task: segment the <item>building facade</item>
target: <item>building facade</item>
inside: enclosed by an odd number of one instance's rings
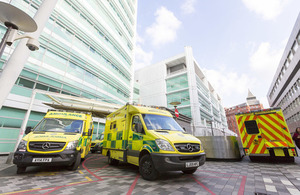
[[[133,68],[136,30],[137,4],[137,0],[127,1],[121,1],[115,0],[105,1],[91,0],[87,1],[75,0],[59,0],[39,39],[40,47],[38,51],[31,52],[30,56],[14,86],[0,111],[0,152],[11,152],[14,147],[17,136],[33,92],[36,89],[64,94],[81,97],[119,104],[124,104],[134,98],[134,66]],[[34,126],[42,118],[49,107],[45,106],[42,102],[48,102],[53,101],[46,96],[37,94],[29,121],[28,126]],[[8,2],[24,11],[33,17],[42,2],[41,0],[11,0],[6,2]],[[11,47],[6,47],[5,51],[0,61],[0,76],[2,71],[5,67],[6,62],[14,50],[15,44]],[[94,129],[103,130],[103,121],[99,124],[96,120]],[[0,25],[0,37],[3,37],[6,29],[4,25]]]
[[[192,118],[191,133],[197,136],[208,135],[225,135],[227,128],[227,124],[224,109],[221,103],[221,99],[209,82],[193,56],[192,47],[185,47],[184,53],[172,57],[156,64],[151,65],[136,71],[135,74],[135,79],[140,85],[140,103],[147,105],[154,105],[167,107],[174,110],[174,104],[179,104],[177,107],[179,113]]]
[[[248,95],[246,99],[246,102],[229,108],[225,108],[226,117],[227,119],[228,129],[240,136],[238,127],[237,122],[235,116],[235,114],[243,112],[247,112],[251,111],[264,109],[263,105],[261,104],[251,92],[252,91],[248,90]]]
[[[288,41],[286,46],[282,57],[280,61],[267,95],[269,103],[271,107],[281,107],[282,110],[289,128],[291,132],[294,132],[296,127],[300,127],[300,48],[300,14],[299,14],[294,27]]]

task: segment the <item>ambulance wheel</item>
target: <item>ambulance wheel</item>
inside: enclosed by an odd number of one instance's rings
[[[111,165],[118,165],[119,161],[110,157],[110,153],[108,153],[108,164]]]
[[[192,174],[196,172],[197,168],[196,169],[184,170],[181,171],[185,174]]]
[[[18,166],[17,169],[17,174],[21,174],[25,172],[26,171],[26,167],[24,167]]]
[[[249,156],[249,159],[253,162],[258,162],[259,160],[263,160],[266,158],[260,158],[256,156]]]
[[[139,164],[139,171],[143,179],[151,181],[155,180],[159,176],[159,172],[155,169],[153,162],[149,154],[147,154],[141,157]]]
[[[78,166],[79,166],[81,161],[81,157],[80,153],[78,153],[75,161],[71,166],[67,167],[68,170],[73,171],[77,170]]]

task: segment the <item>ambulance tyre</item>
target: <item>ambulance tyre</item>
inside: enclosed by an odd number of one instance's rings
[[[152,181],[158,178],[159,174],[159,173],[155,168],[151,158],[149,154],[145,154],[147,155],[142,156],[139,163],[139,171],[143,179],[147,180]]]
[[[76,159],[74,163],[68,167],[67,168],[68,170],[73,171],[77,170],[78,166],[79,166],[81,161],[81,157],[80,153],[78,153]]]
[[[110,153],[108,153],[108,164],[111,165],[118,165],[119,161],[110,157]]]
[[[185,174],[192,174],[196,172],[197,168],[193,169],[187,170],[183,170],[181,171]]]
[[[21,174],[25,172],[26,171],[26,167],[21,166],[17,166],[17,174]]]

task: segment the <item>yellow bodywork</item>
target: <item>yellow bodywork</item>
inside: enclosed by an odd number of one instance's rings
[[[50,111],[45,115],[44,119],[63,119],[82,120],[83,122],[82,132],[78,133],[56,132],[44,132],[40,133],[36,132],[31,132],[24,137],[23,140],[28,142],[27,147],[27,151],[34,153],[47,154],[56,153],[64,151],[67,146],[69,142],[78,141],[76,149],[81,152],[81,158],[85,158],[89,151],[91,146],[92,134],[88,136],[89,129],[93,129],[93,125],[92,118],[91,114],[84,113],[62,112],[54,111]],[[66,143],[62,149],[58,150],[45,151],[31,150],[29,147],[30,142],[59,142]]]
[[[103,150],[102,154],[105,155],[109,154],[111,158],[130,163],[139,166],[139,156],[142,152],[155,153],[176,154],[187,155],[186,153],[182,153],[177,150],[174,144],[185,143],[190,143],[201,144],[199,139],[189,134],[179,131],[171,131],[165,129],[159,130],[148,130],[146,125],[143,119],[143,114],[159,115],[160,116],[172,117],[172,115],[167,111],[151,107],[147,107],[130,105],[126,105],[115,112],[107,116],[105,127],[104,135]],[[156,141],[158,139],[165,140],[169,142],[173,148],[173,151],[168,151],[162,150],[157,146]],[[141,121],[141,125],[145,132],[141,133],[133,131],[134,125],[132,124],[132,120],[136,115]],[[202,153],[205,151],[201,147],[200,151],[193,153],[187,153],[190,155]]]
[[[289,130],[285,120],[282,112],[280,108],[272,108],[258,111],[254,111],[246,113],[242,113],[236,114],[236,120],[238,124],[240,137],[243,145],[244,150],[246,155],[255,156],[283,156],[290,157],[297,156],[296,149]]]

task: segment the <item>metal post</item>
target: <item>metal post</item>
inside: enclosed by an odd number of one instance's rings
[[[8,27],[4,36],[2,39],[1,43],[0,44],[0,59],[4,51],[6,44],[7,39],[12,28],[13,27],[9,26]]]
[[[14,150],[15,152],[24,134],[29,118],[32,108],[35,98],[36,94],[36,92],[34,89],[31,97],[31,100],[27,111],[26,113],[20,129],[18,138],[15,146]]]
[[[8,96],[15,82],[19,76],[30,54],[30,50],[29,50],[26,45],[27,41],[28,40],[24,39],[20,41],[20,42],[7,62],[7,63],[0,77],[0,87],[1,91],[0,98],[0,110],[2,107],[4,102]],[[44,0],[40,6],[37,12],[34,17],[35,20],[38,26],[38,28],[34,33],[30,33],[30,36],[36,39],[38,39],[42,31],[52,12],[58,0]]]
[[[98,123],[97,130],[96,139],[98,137],[99,125],[100,122],[98,117]]]

